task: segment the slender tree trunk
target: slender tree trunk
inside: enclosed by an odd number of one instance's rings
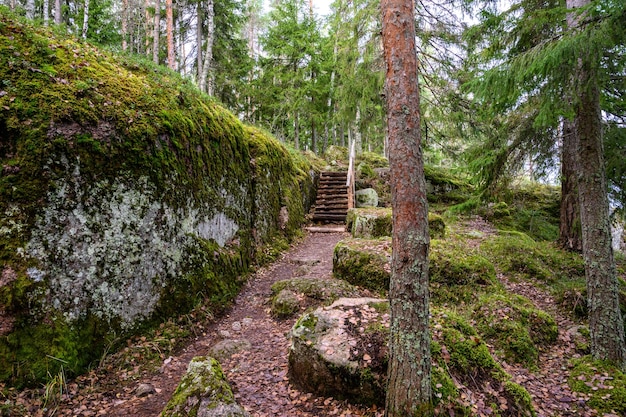
[[[592,356],[597,359],[610,361],[626,370],[626,348],[624,340],[624,329],[620,310],[618,294],[618,285],[612,247],[609,217],[607,189],[603,152],[602,131],[599,90],[595,68],[599,65],[599,57],[592,55],[590,51],[585,51],[574,66],[574,74],[572,78],[576,83],[574,105],[574,129],[578,145],[577,149],[579,167],[578,180],[578,188],[582,234],[583,254],[587,283],[590,334]],[[573,9],[589,4],[589,0],[567,0],[568,8]],[[574,31],[582,17],[574,17],[572,12],[568,17],[568,23]]]
[[[49,26],[49,6],[50,8],[49,0],[44,0],[43,3],[43,18],[44,26]]]
[[[35,1],[33,0],[27,0],[25,6],[26,18],[32,20],[34,19],[35,15]]]
[[[166,0],[166,24],[167,46],[167,55],[168,67],[173,70],[175,70],[176,66],[174,48],[174,40],[173,17],[173,0]]]
[[[561,192],[560,213],[559,236],[559,243],[563,249],[578,252],[582,252],[582,244],[580,222],[580,214],[578,201],[577,174],[577,163],[576,159],[577,145],[573,122],[567,119],[563,121],[562,132],[561,175]]]
[[[54,23],[59,26],[62,22],[62,7],[61,0],[55,0],[55,16]]]
[[[87,39],[88,25],[89,15],[89,11],[90,1],[88,0],[84,0],[83,20],[82,35],[81,35],[83,39]]]
[[[127,40],[128,36],[128,0],[123,0],[122,5],[121,29],[122,43],[122,49],[125,53],[128,48]],[[60,2],[60,0],[55,1]]]
[[[361,117],[360,106],[357,105],[356,110],[355,120],[354,133],[355,146],[356,154],[359,155],[362,153],[363,149],[362,144],[361,121]]]
[[[312,121],[311,126],[311,151],[314,153],[316,153],[317,149],[317,132],[316,128],[315,121]]]
[[[214,38],[214,0],[208,0],[206,10],[207,29],[206,48],[204,55],[203,64],[201,74],[199,81],[199,90],[207,92],[210,96],[213,92],[213,88],[210,75],[210,71],[213,64],[213,59],[212,50]]]
[[[159,64],[159,54],[160,32],[160,27],[161,5],[160,0],[156,0],[155,3],[154,24],[153,33],[153,56],[152,58],[154,63]]]
[[[196,63],[197,69],[196,74],[196,78],[198,85],[201,77],[202,69],[202,42],[203,44],[202,35],[203,14],[202,11],[202,1],[198,1],[197,6],[197,14],[196,37],[196,48],[197,52],[196,59]]]
[[[152,57],[151,43],[152,44],[151,34],[152,30],[151,26],[152,22],[152,17],[150,14],[150,0],[144,0],[144,25],[145,39],[144,52],[147,57]]]
[[[300,149],[299,127],[299,121],[298,114],[296,111],[294,119],[294,146],[296,150]]]
[[[409,0],[381,0],[382,22],[382,36],[386,68],[385,91],[389,137],[389,153],[393,222],[391,277],[389,296],[391,306],[390,349],[385,417],[424,416],[430,412],[431,387],[430,377],[431,371],[429,324],[428,261],[429,243],[426,190],[421,149],[418,73],[415,39],[415,21],[413,13],[413,2]]]

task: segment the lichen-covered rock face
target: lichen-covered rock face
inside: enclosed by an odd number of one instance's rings
[[[353,403],[383,405],[386,369],[387,364],[386,333],[385,329],[389,326],[388,304],[386,300],[371,298],[341,298],[328,307],[319,308],[302,316],[293,327],[290,335],[289,372],[290,380],[304,390],[323,396],[329,396],[340,399],[347,399]]]
[[[380,239],[346,239],[339,242],[335,247],[333,255],[333,273],[335,277],[345,280],[351,284],[366,288],[380,293],[384,293],[388,290],[391,271],[390,265],[392,248],[390,238],[382,238]]]
[[[250,415],[243,408],[236,404],[232,390],[225,378],[220,365],[215,359],[208,357],[194,357],[188,366],[187,371],[166,407],[160,415],[162,417],[247,417]]]
[[[314,174],[312,167],[263,131],[245,125],[174,72],[126,57],[115,57],[69,38],[58,38],[46,29],[30,27],[0,13],[0,168],[0,336],[0,380],[15,384],[36,383],[63,369],[70,374],[84,370],[112,341],[169,316],[187,312],[200,302],[209,302],[215,308],[236,294],[242,276],[261,248],[291,238],[299,228],[312,197]]]

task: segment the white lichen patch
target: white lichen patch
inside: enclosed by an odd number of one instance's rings
[[[209,204],[195,208],[191,198],[181,208],[175,209],[163,203],[146,177],[134,178],[122,174],[112,182],[104,180],[86,185],[77,165],[68,169],[69,176],[56,182],[47,196],[47,203],[40,213],[32,231],[32,236],[25,249],[26,254],[38,261],[38,268],[27,273],[35,281],[46,280],[49,305],[43,307],[58,309],[69,321],[83,317],[88,312],[104,319],[119,321],[124,329],[133,327],[138,321],[151,315],[158,304],[164,287],[182,274],[185,251],[192,243],[195,237],[214,241],[222,247],[235,236],[239,227],[236,222]]]

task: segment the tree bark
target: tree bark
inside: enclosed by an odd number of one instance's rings
[[[81,35],[83,39],[87,39],[88,25],[89,15],[89,11],[90,1],[88,0],[84,0],[83,21],[82,33]]]
[[[416,53],[413,2],[406,0],[381,0],[382,36],[386,68],[385,93],[389,134],[389,154],[393,220],[391,280],[389,293],[391,309],[390,338],[390,350],[385,417],[400,417],[426,415],[430,412],[431,386],[430,380],[431,370],[429,326],[428,260],[429,244],[426,191],[421,150],[420,115],[418,76],[418,65]]]
[[[153,62],[159,65],[159,54],[160,32],[160,27],[161,5],[160,0],[156,0],[155,3],[154,24],[153,31]]]
[[[577,174],[577,145],[573,122],[567,119],[563,121],[562,134],[561,161],[561,192],[560,213],[559,236],[559,243],[561,247],[569,251],[582,252],[582,241],[580,223],[580,214],[578,201]]]
[[[212,50],[214,38],[214,0],[208,0],[207,3],[206,13],[207,25],[206,52],[205,50],[204,55],[202,70],[200,73],[199,88],[202,91],[207,92],[207,94],[212,95],[213,91],[212,84],[209,73],[213,63],[212,64],[213,57]]]
[[[166,24],[167,46],[167,55],[168,67],[173,70],[176,70],[176,65],[174,49],[174,41],[173,18],[173,0],[166,0]]]
[[[33,0],[26,0],[25,9],[25,15],[27,19],[33,20],[35,16],[35,1]]]
[[[126,53],[128,46],[127,42],[128,32],[128,0],[123,0],[122,3],[121,29],[122,45],[122,50]],[[56,0],[57,1],[60,5],[60,0]]]
[[[152,43],[152,40],[150,35],[151,31],[152,16],[150,14],[150,9],[149,11],[150,4],[150,0],[144,0],[144,23],[145,41],[144,50],[146,57],[152,57],[152,52],[150,47]]]
[[[43,3],[43,18],[44,26],[49,26],[49,6],[50,8],[49,0],[44,0]]]
[[[62,22],[62,9],[61,0],[55,0],[55,17],[54,22],[56,25],[60,25]]]
[[[576,137],[579,167],[578,178],[578,189],[582,234],[583,254],[587,284],[587,296],[591,342],[591,352],[594,359],[607,360],[626,370],[626,348],[624,340],[624,329],[619,304],[618,284],[611,242],[611,234],[609,218],[607,187],[604,163],[599,88],[595,69],[599,63],[599,57],[587,50],[579,56],[578,61],[573,67],[572,79],[575,83],[576,96],[574,100],[574,129]],[[567,21],[571,30],[575,30],[583,17],[570,13]],[[588,4],[590,0],[567,0],[567,8],[572,9]]]

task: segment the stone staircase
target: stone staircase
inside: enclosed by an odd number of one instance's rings
[[[326,171],[321,172],[317,192],[317,197],[312,217],[313,222],[332,223],[345,223],[349,204],[348,187],[346,186],[347,178],[347,172],[340,172]]]

